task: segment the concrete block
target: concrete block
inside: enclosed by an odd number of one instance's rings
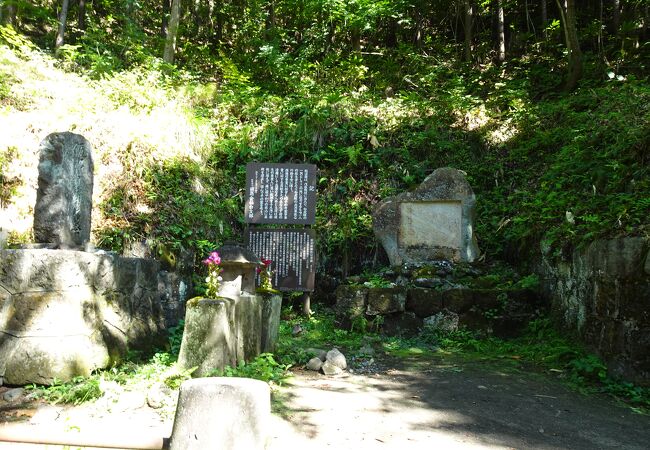
[[[186,381],[181,385],[176,413],[170,443],[170,450],[263,450],[266,446],[268,435],[268,425],[270,418],[270,390],[267,384],[258,380],[239,378],[201,378]]]

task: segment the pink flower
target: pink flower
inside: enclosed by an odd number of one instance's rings
[[[218,253],[219,252],[214,251],[209,254],[209,255],[207,259],[203,260],[203,264],[210,266],[211,265],[218,265],[221,263],[221,259]]]
[[[273,260],[261,258],[261,261],[265,267],[269,267],[271,265],[272,261]]]

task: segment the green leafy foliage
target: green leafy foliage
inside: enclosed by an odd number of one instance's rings
[[[270,353],[264,353],[247,363],[242,361],[235,367],[228,366],[223,370],[216,370],[212,376],[240,377],[256,379],[267,382],[271,382],[277,385],[281,385],[291,375],[288,371],[290,365],[280,363],[276,361],[274,355]]]
[[[36,398],[41,398],[53,404],[66,403],[77,405],[100,398],[103,394],[100,384],[100,379],[97,377],[88,378],[84,377],[75,377],[70,382],[64,383],[58,380],[54,380],[51,386],[44,388],[29,384],[28,389],[32,391],[32,395]]]
[[[305,364],[311,357],[308,349],[317,348],[329,349],[336,347],[342,350],[349,349],[359,349],[368,337],[372,337],[376,328],[366,321],[359,320],[351,330],[344,330],[336,327],[333,313],[327,309],[316,308],[316,313],[308,318],[298,315],[292,311],[287,310],[283,311],[283,319],[280,324],[278,348],[276,354],[278,360],[284,364],[293,365]],[[297,328],[301,331],[297,334],[293,332]]]

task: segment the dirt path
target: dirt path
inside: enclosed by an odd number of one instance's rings
[[[650,448],[650,417],[638,415],[603,398],[587,397],[572,391],[555,381],[531,374],[515,374],[464,365],[451,365],[432,362],[414,370],[390,369],[381,374],[365,375],[344,374],[336,378],[326,378],[313,373],[299,372],[282,394],[281,419],[276,416],[271,449],[303,448],[296,443],[309,445],[308,448],[351,449],[512,448],[521,449],[592,449],[623,448],[629,450],[644,450]]]
[[[586,397],[572,391],[555,381],[535,374],[504,372],[485,366],[467,363],[452,363],[434,360],[406,367],[401,363],[375,374],[364,375],[348,373],[335,377],[326,377],[313,372],[299,370],[287,385],[275,395],[275,413],[272,420],[270,450],[307,449],[452,449],[457,448],[572,449],[594,449],[623,448],[627,450],[644,450],[650,447],[650,417],[638,415],[603,398]],[[137,435],[170,436],[172,417],[162,419],[142,402],[142,395],[121,396],[117,403],[101,403],[74,408],[37,405],[20,406],[0,401],[0,422],[18,420],[35,429],[66,430],[71,433],[92,430]],[[0,443],[0,449],[27,449],[44,448]]]

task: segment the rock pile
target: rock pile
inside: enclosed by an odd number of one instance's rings
[[[319,371],[326,375],[337,375],[342,373],[347,367],[347,362],[345,357],[338,349],[334,348],[327,352],[323,350],[316,350],[313,352],[317,355],[310,359],[306,366],[307,369],[315,371]]]

